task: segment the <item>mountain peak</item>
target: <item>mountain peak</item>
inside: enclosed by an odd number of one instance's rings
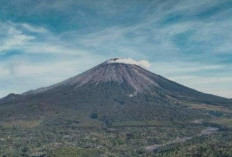
[[[72,88],[74,87],[76,89],[86,85],[93,85],[95,86],[104,83],[115,83],[122,87],[123,86],[127,86],[132,89],[136,92],[141,92],[150,88],[159,85],[153,79],[157,76],[148,71],[141,67],[143,67],[149,65],[149,62],[145,61],[136,61],[132,59],[128,58],[114,58],[109,60],[108,60],[90,69],[85,72],[66,80],[62,82],[48,87],[42,88],[24,93],[24,94],[39,93],[57,88]]]
[[[177,99],[184,99],[201,101],[205,103],[212,99],[216,102],[224,101],[225,99],[220,98],[201,93],[169,80],[159,75],[153,73],[141,67],[140,64],[144,61],[136,61],[129,58],[128,59],[120,58],[113,58],[102,63],[78,75],[57,84],[47,87],[42,88],[24,93],[23,95],[32,95],[41,94],[46,96],[49,92],[55,100],[60,96],[69,96],[74,99],[77,97],[81,99],[80,95],[85,96],[83,93],[87,93],[87,96],[96,95],[97,92],[100,97],[105,97],[105,94],[112,98],[116,95],[127,96],[132,97],[136,94],[141,95],[148,93],[158,96],[157,99],[167,98],[167,102],[170,98]],[[14,99],[14,95],[10,97],[8,97]]]
[[[92,109],[95,109],[94,103],[100,108],[101,104],[113,104],[117,101],[121,104],[127,103],[131,107],[136,104],[132,103],[131,96],[143,109],[148,106],[144,104],[157,104],[158,106],[161,104],[172,104],[178,102],[184,102],[188,101],[192,103],[194,102],[198,103],[221,104],[230,105],[231,101],[215,96],[204,94],[184,86],[169,80],[159,75],[153,73],[139,66],[140,61],[135,61],[131,59],[115,58],[104,62],[76,76],[54,85],[26,92],[21,95],[16,95],[12,94],[5,98],[0,100],[0,104],[17,103],[21,102],[22,103],[32,104],[36,103],[47,104],[57,104],[68,105],[70,104],[80,106],[85,104]],[[118,107],[121,109],[122,106]]]
[[[152,74],[148,71],[142,68],[141,65],[144,61],[136,61],[129,58],[128,59],[122,58],[113,58],[85,72],[70,79],[66,81],[65,80],[65,84],[70,84],[74,85],[78,87],[88,84],[97,84],[109,82],[113,82],[117,83],[121,85],[126,83],[136,91],[142,91],[142,90],[150,88],[150,86],[153,86],[157,84],[153,81],[154,74]]]

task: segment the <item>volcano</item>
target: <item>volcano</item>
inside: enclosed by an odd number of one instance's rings
[[[126,59],[115,58],[106,61],[87,71],[57,84],[51,86],[29,91],[22,94],[11,94],[0,100],[0,107],[5,109],[1,111],[2,119],[21,119],[25,118],[42,119],[47,122],[55,121],[59,117],[86,121],[87,120],[97,120],[104,124],[111,125],[116,122],[121,121],[142,121],[146,120],[173,121],[183,121],[203,118],[210,114],[203,111],[194,109],[188,106],[196,104],[223,106],[227,106],[231,105],[231,100],[216,96],[202,93],[169,80],[157,74],[152,73],[136,63],[124,61]]]

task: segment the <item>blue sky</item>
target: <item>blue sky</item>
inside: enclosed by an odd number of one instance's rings
[[[0,98],[10,93],[20,93],[32,89],[53,84],[80,73],[97,64],[113,57],[128,57],[137,60],[148,60],[151,64],[150,70],[163,76],[198,90],[205,92],[227,97],[232,97],[232,23],[232,0],[137,0],[19,0],[0,0]]]

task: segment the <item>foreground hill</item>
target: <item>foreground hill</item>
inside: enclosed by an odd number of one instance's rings
[[[175,137],[178,135],[193,135],[204,128],[204,123],[211,124],[212,120],[217,118],[219,124],[223,124],[223,117],[231,117],[231,100],[216,96],[202,93],[169,80],[159,75],[153,73],[135,64],[122,62],[122,59],[116,58],[107,61],[81,74],[57,84],[51,86],[30,91],[20,94],[11,94],[4,98],[0,99],[0,105],[1,123],[2,131],[7,130],[15,141],[15,136],[25,137],[24,132],[26,130],[33,140],[29,140],[33,146],[28,148],[30,153],[37,152],[31,147],[39,149],[43,153],[60,147],[64,150],[63,145],[67,146],[74,145],[81,148],[86,147],[91,148],[104,147],[108,153],[117,152],[121,147],[115,146],[115,150],[111,148],[112,150],[103,144],[105,142],[112,144],[110,141],[118,136],[126,136],[124,140],[131,138],[137,142],[149,145],[148,139],[154,139],[149,143],[162,142],[166,138],[165,133]],[[44,143],[51,146],[46,146],[43,151],[42,146],[34,146],[38,144],[38,140],[44,140]],[[93,138],[99,138],[100,141],[88,141],[86,136]],[[122,142],[132,149],[132,143]],[[67,137],[66,144],[59,143]],[[144,131],[143,127],[155,127]],[[143,132],[145,135],[143,140],[139,134]],[[155,136],[160,135],[160,138],[155,139],[151,135]],[[70,148],[71,150],[79,152],[79,149]],[[124,128],[120,134],[118,128]],[[143,149],[137,146],[136,151]],[[48,134],[48,132],[52,133],[52,139]],[[16,132],[11,130],[16,127]],[[36,130],[40,131],[39,135]],[[135,129],[130,130],[131,127]],[[78,141],[71,141],[75,139]]]

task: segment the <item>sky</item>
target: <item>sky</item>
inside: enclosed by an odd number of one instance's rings
[[[50,85],[59,82],[76,75],[106,60],[116,57],[131,58],[138,61],[143,59],[151,64],[148,70],[182,84],[200,91],[225,97],[232,98],[232,0],[132,0],[0,0],[0,97],[6,96],[10,93],[21,93],[33,89]]]

